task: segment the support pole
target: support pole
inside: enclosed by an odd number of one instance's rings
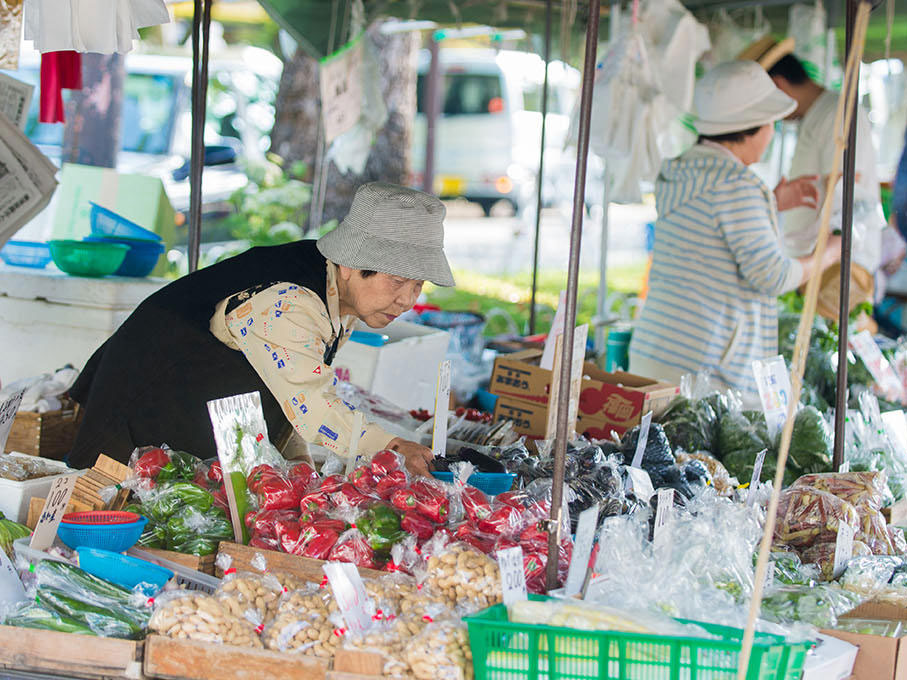
[[[425,111],[426,127],[425,155],[423,177],[423,190],[427,193],[433,193],[437,120],[440,114],[441,96],[440,55],[440,45],[433,32],[430,37],[430,63],[423,93],[423,110]]]
[[[539,164],[537,179],[537,206],[535,222],[531,291],[529,326],[529,334],[534,335],[536,331],[536,301],[538,281],[539,254],[540,244],[540,230],[543,201],[544,161],[546,142],[546,127],[548,108],[548,97],[549,81],[548,74],[550,59],[552,16],[552,0],[546,0],[544,51],[544,61],[545,67],[542,92],[541,109],[542,122],[541,126]]]
[[[858,95],[854,100],[850,118],[850,127],[845,132],[847,139],[847,144],[844,154],[843,181],[842,230],[841,236],[839,334],[833,457],[833,466],[836,471],[843,462],[846,413],[847,409],[848,333],[853,211],[853,199],[854,195],[857,118],[859,99]],[[848,0],[846,8],[846,58],[849,58],[853,47],[853,37],[857,2],[853,0]],[[855,67],[858,78],[860,64]]]
[[[567,283],[564,319],[564,327],[560,375],[551,377],[559,380],[559,398],[557,402],[556,427],[554,445],[554,471],[552,489],[552,501],[549,525],[549,558],[547,564],[547,586],[549,590],[555,588],[557,583],[558,559],[565,469],[566,451],[569,434],[568,416],[570,401],[574,340],[576,320],[579,263],[584,212],[584,201],[593,87],[600,16],[600,0],[590,0],[586,32],[585,55],[583,68],[577,155]]]
[[[192,119],[191,125],[190,168],[190,212],[188,230],[188,272],[194,272],[198,267],[201,237],[202,189],[202,176],[205,158],[204,134],[208,77],[208,65],[212,0],[194,0],[194,6],[192,32],[193,70],[191,91]]]

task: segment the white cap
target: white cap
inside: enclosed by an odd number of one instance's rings
[[[756,61],[740,61],[723,62],[705,74],[696,84],[694,94],[694,110],[697,117],[695,124],[700,135],[717,135],[733,133],[772,123],[787,116],[795,110],[797,105],[795,101],[775,86],[769,75]]]

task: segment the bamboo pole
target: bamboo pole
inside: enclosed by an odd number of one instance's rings
[[[766,514],[765,526],[758,556],[753,593],[739,659],[737,676],[738,680],[746,680],[754,639],[755,623],[760,611],[769,555],[776,522],[776,516],[791,439],[795,415],[799,400],[822,271],[819,266],[829,238],[829,224],[836,180],[846,144],[845,131],[850,129],[859,82],[859,68],[865,45],[865,37],[871,7],[869,2],[861,1],[858,6],[854,25],[853,46],[846,63],[842,90],[835,117],[835,151],[833,165],[828,176],[824,201],[822,207],[819,235],[813,257],[813,272],[808,283],[793,356],[791,381],[792,391],[785,425],[783,429],[772,493]]]

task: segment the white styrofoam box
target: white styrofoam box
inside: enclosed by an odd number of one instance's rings
[[[70,469],[65,463],[43,458],[37,458],[14,452],[9,455],[39,460],[51,466],[60,470],[59,474],[22,481],[17,481],[0,478],[0,511],[9,519],[22,523],[26,522],[31,497],[46,497],[55,479],[63,475],[81,471]]]
[[[360,330],[382,333],[390,338],[384,346],[378,347],[347,341],[338,351],[332,365],[338,377],[380,396],[405,409],[424,408],[433,411],[439,364],[445,359],[449,342],[449,334],[445,331],[400,320],[396,320],[378,332],[360,324]]]
[[[843,680],[851,676],[859,648],[849,643],[827,635],[819,634],[820,643],[807,657],[804,666],[802,680]]]
[[[0,381],[5,384],[36,375],[51,372],[69,363],[80,370],[90,356],[119,326],[142,300],[165,284],[164,280],[115,277],[100,279],[69,276],[54,269],[31,271],[23,268],[0,266],[0,345],[4,350],[0,355]]]

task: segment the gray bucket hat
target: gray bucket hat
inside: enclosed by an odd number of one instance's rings
[[[443,220],[447,211],[442,202],[430,194],[393,184],[374,182],[360,186],[356,192],[349,213],[337,227],[317,240],[317,246],[322,255],[337,264],[357,269],[372,270],[416,280],[425,280],[444,287],[454,286],[455,282],[443,249]]]

